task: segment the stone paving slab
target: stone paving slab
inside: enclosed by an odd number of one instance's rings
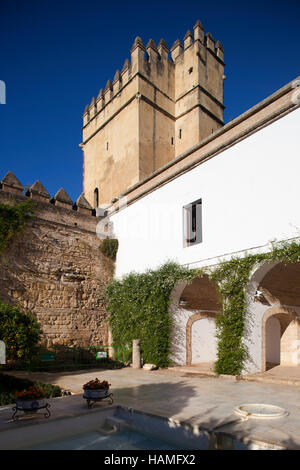
[[[14,375],[24,376],[28,378],[58,385],[65,389],[71,390],[75,395],[51,400],[51,419],[77,415],[81,413],[95,412],[102,407],[111,406],[103,402],[96,405],[90,410],[86,410],[86,404],[82,397],[82,384],[96,377],[103,380],[107,380],[112,384],[111,388],[114,395],[114,404],[121,405],[154,414],[200,426],[211,431],[221,431],[241,438],[261,441],[293,449],[300,449],[300,391],[294,387],[285,385],[226,380],[221,377],[193,377],[167,370],[148,371],[126,368],[118,370],[94,370],[66,373],[19,373]],[[290,415],[281,418],[241,420],[239,416],[233,411],[236,407],[246,403],[260,403],[276,405],[285,409]],[[11,407],[1,407],[0,412],[0,431],[12,426],[26,425],[19,423],[10,423]]]
[[[278,365],[267,371],[259,373],[246,375],[241,377],[243,380],[259,382],[284,384],[291,385],[300,387],[300,367],[286,366]]]

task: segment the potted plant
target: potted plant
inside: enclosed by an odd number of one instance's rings
[[[111,384],[110,384],[106,381],[105,380],[101,381],[97,378],[94,380],[92,380],[83,385],[84,394],[83,397],[88,399],[92,399],[104,398],[108,396],[109,396],[109,388]]]
[[[36,412],[40,408],[46,406],[45,400],[46,394],[40,387],[36,386],[30,386],[27,390],[23,390],[19,392],[15,392],[14,397],[16,400],[16,408],[25,412],[31,412],[29,413]]]

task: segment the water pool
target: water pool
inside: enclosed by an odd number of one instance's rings
[[[121,407],[117,407],[109,413],[94,413],[87,416],[69,420],[72,425],[65,432],[65,436],[59,435],[49,434],[47,439],[21,448],[25,450],[187,450],[196,449],[200,446],[199,436],[195,434],[193,428],[189,426],[183,426],[178,423],[177,424],[165,418]]]
[[[156,438],[148,436],[136,431],[118,431],[113,434],[102,434],[104,433],[94,431],[85,433],[84,434],[61,440],[54,441],[26,448],[29,450],[183,450],[182,448],[168,443]]]
[[[19,425],[14,422],[11,428],[1,432],[0,439],[0,449],[11,450],[100,450],[172,450],[177,451],[219,449],[241,450],[254,449],[276,449],[281,447],[269,443],[240,440],[230,435],[220,432],[209,431],[197,425],[193,425],[149,413],[120,406],[112,406],[98,410],[94,409],[79,415],[41,421],[34,424]]]

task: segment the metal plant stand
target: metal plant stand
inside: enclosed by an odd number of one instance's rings
[[[49,418],[50,416],[50,409],[49,411],[50,405],[51,404],[47,403],[46,404],[41,406],[30,408],[25,409],[23,408],[19,408],[17,405],[12,408],[13,414],[12,419],[15,420],[16,420],[20,417],[16,415],[18,411],[22,411],[26,414],[35,414],[38,410],[42,409],[46,409],[46,413],[45,411],[44,416],[45,418]]]
[[[108,395],[101,397],[95,398],[97,397],[88,397],[84,395],[83,394],[83,398],[87,400],[88,409],[89,408],[91,408],[94,403],[107,399],[111,400],[110,401],[110,404],[113,404],[113,393],[109,393]]]

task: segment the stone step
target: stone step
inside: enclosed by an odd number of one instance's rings
[[[168,367],[167,370],[173,372],[178,372],[186,374],[186,373],[194,375],[203,375],[212,376],[216,376],[218,375],[214,372],[213,371],[194,367],[185,366],[182,366],[178,367]]]
[[[260,382],[269,383],[280,384],[289,385],[300,386],[300,379],[284,377],[267,376],[251,375],[244,375],[246,376],[241,376],[240,375],[239,380],[245,381]]]
[[[300,377],[296,378],[285,376],[273,376],[265,374],[241,375],[242,376],[222,375],[224,374],[219,375],[211,370],[201,369],[201,367],[186,366],[170,367],[165,370],[172,373],[190,377],[197,377],[201,378],[206,377],[213,377],[236,381],[245,381],[258,382],[280,384],[287,385],[300,386]]]

